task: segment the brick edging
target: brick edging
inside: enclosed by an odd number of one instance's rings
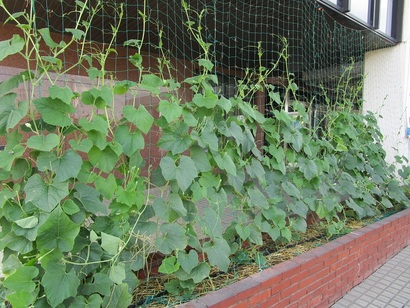
[[[328,307],[361,282],[397,253],[410,244],[410,209],[406,209],[389,217],[357,230],[298,256],[269,268],[214,292],[178,307],[218,307],[222,308],[231,307]]]

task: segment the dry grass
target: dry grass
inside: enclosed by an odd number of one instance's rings
[[[199,297],[208,293],[245,278],[266,268],[293,258],[294,257],[324,244],[334,239],[326,236],[325,228],[316,225],[310,226],[305,234],[301,234],[300,239],[301,240],[286,244],[274,242],[269,239],[265,240],[263,246],[251,246],[246,248],[247,254],[250,260],[241,265],[233,262],[228,272],[224,273],[215,270],[211,273],[210,277],[197,285],[190,299],[181,297],[172,296],[165,291],[164,284],[170,280],[169,276],[161,275],[152,276],[147,279],[141,280],[141,284],[137,289],[135,295],[135,307],[171,307],[194,298]],[[366,220],[362,221],[352,220],[346,222],[346,233],[360,228],[370,223],[375,220]]]

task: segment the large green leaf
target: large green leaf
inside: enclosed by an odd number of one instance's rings
[[[98,176],[96,177],[94,182],[95,186],[99,193],[103,195],[105,198],[109,200],[113,198],[115,190],[117,186],[116,180],[115,176],[111,173],[105,178]]]
[[[154,117],[149,113],[143,105],[140,105],[137,110],[133,106],[129,105],[125,105],[127,106],[124,106],[122,111],[126,119],[138,127],[143,133],[147,134],[150,130],[154,121]]]
[[[91,281],[83,286],[82,291],[83,294],[90,295],[94,293],[107,294],[110,292],[110,288],[112,284],[112,282],[108,276],[107,274],[96,272],[98,273],[94,273],[92,277],[92,281]]]
[[[131,132],[128,126],[124,125],[119,125],[121,126],[118,126],[115,132],[115,139],[118,143],[122,145],[123,149],[125,155],[130,156],[131,156],[138,150],[144,149],[145,143],[144,139],[140,131],[136,130],[133,132]]]
[[[119,251],[120,246],[123,246],[123,241],[119,238],[115,236],[102,232],[101,233],[101,247],[107,252],[112,255],[116,255]]]
[[[99,294],[93,294],[87,298],[80,296],[75,297],[74,301],[70,304],[70,308],[100,308],[103,302],[103,300]],[[102,293],[100,294],[104,294],[106,293]]]
[[[15,159],[19,158],[24,154],[25,150],[25,148],[19,144],[18,144],[14,146],[10,145],[11,146],[7,145],[5,149],[1,151],[0,152],[0,168],[1,168],[7,171],[11,171],[13,163]]]
[[[63,182],[71,178],[76,178],[81,170],[82,163],[82,159],[80,155],[73,151],[74,150],[68,149],[63,155],[63,156],[56,161],[53,167],[56,174],[54,181],[57,182]]]
[[[3,41],[0,42],[0,61],[2,61],[9,56],[17,53],[23,50],[23,49],[25,45],[25,40],[21,37],[19,35],[15,34],[11,39]]]
[[[177,271],[180,267],[180,265],[176,257],[172,256],[166,258],[162,261],[161,265],[158,270],[160,273],[167,274],[171,274]]]
[[[159,103],[159,111],[163,117],[167,120],[168,124],[178,119],[182,114],[182,108],[177,102],[171,101],[161,100]]]
[[[188,128],[184,122],[179,122],[176,126],[174,131],[168,130],[164,130],[162,136],[158,142],[158,146],[166,150],[169,150],[174,155],[182,153],[188,149],[192,143],[192,139],[188,134]]]
[[[107,173],[111,172],[114,167],[119,159],[119,156],[110,144],[109,144],[102,150],[99,148],[95,146],[92,147],[88,153],[88,157],[90,162],[96,167]]]
[[[229,154],[225,152],[221,155],[220,153],[215,153],[213,156],[215,161],[220,169],[224,170],[229,174],[235,176],[236,176],[237,172],[236,166],[235,165],[232,159],[229,155]]]
[[[267,200],[267,198],[258,188],[254,187],[253,188],[249,188],[247,192],[249,197],[250,205],[257,208],[265,209],[269,208],[269,204]]]
[[[29,71],[25,71],[13,76],[10,78],[1,82],[0,83],[0,95],[1,95],[5,94],[18,87],[19,84],[24,82],[30,79],[31,78],[33,78],[33,74]]]
[[[49,94],[52,99],[59,99],[63,102],[70,105],[72,100],[75,96],[74,92],[67,86],[63,87],[57,86],[58,85],[54,85],[49,88]]]
[[[161,236],[157,236],[154,241],[156,248],[162,253],[166,254],[170,254],[175,250],[184,250],[187,244],[187,239],[185,233],[185,229],[181,226],[177,224],[165,223],[160,226]]]
[[[100,195],[98,191],[92,187],[89,186],[81,183],[80,183],[75,186],[76,192],[77,193],[74,193],[75,198],[81,203],[88,212],[95,214],[100,213],[107,214],[108,212],[107,206],[103,204],[100,200]]]
[[[309,159],[303,158],[299,158],[298,160],[298,164],[299,168],[303,173],[305,177],[308,181],[312,180],[314,177],[318,176],[319,172],[317,166],[314,161]]]
[[[195,131],[192,132],[192,139],[197,140],[199,145],[204,148],[207,147],[213,151],[218,151],[218,146],[219,140],[215,132],[214,128],[214,124],[212,120],[207,120],[203,128],[202,129],[199,134]]]
[[[156,75],[152,74],[147,74],[142,76],[140,87],[150,92],[155,95],[157,95],[161,94],[161,88],[164,84],[164,82],[161,78]]]
[[[68,252],[72,250],[74,245],[75,240],[80,230],[80,226],[71,221],[69,217],[64,213],[61,207],[57,207],[49,216],[42,226],[41,225],[38,231],[38,235],[37,242],[39,250],[50,250],[57,249],[63,252]]]
[[[117,307],[127,307],[131,304],[133,296],[128,292],[128,286],[125,282],[121,284],[113,286],[113,289],[111,294],[105,296],[103,302],[102,307],[106,308]]]
[[[9,126],[9,117],[10,119],[12,113],[16,110],[15,106],[15,102],[17,95],[16,93],[10,93],[5,95],[0,98],[0,134],[5,134]]]
[[[190,149],[190,153],[191,157],[194,162],[196,167],[199,172],[206,172],[211,171],[212,167],[207,156],[207,153],[201,147],[197,146],[192,146]]]
[[[214,109],[216,106],[219,100],[217,95],[208,91],[207,90],[206,95],[199,93],[195,94],[192,100],[192,101],[196,106],[200,107],[204,107],[208,109]]]
[[[106,135],[108,134],[108,123],[106,119],[104,117],[100,116],[96,116],[92,118],[91,123],[88,119],[84,118],[79,118],[79,123],[83,129],[84,129],[88,132],[94,130],[103,134]]]
[[[14,291],[25,291],[30,293],[35,290],[36,285],[33,279],[37,277],[39,273],[39,271],[36,267],[32,266],[24,266],[17,268],[17,270],[3,281],[3,284],[5,287]]]
[[[204,243],[203,247],[204,251],[207,255],[210,264],[216,266],[221,270],[225,272],[227,271],[230,263],[230,259],[229,258],[231,251],[230,247],[226,241],[222,238],[217,238],[213,240]]]
[[[52,307],[55,307],[60,304],[66,299],[70,297],[75,297],[77,294],[77,289],[80,284],[80,280],[76,276],[73,268],[70,272],[66,272],[66,268],[64,264],[56,263],[49,263],[45,270],[41,283],[43,285],[47,299],[47,300]]]
[[[34,206],[45,212],[51,212],[56,206],[60,201],[68,195],[68,182],[52,183],[47,183],[43,180],[39,174],[35,174],[29,178],[25,187],[24,190],[26,194],[26,202],[32,202]]]
[[[186,156],[181,156],[178,167],[172,158],[168,157],[165,157],[161,159],[160,165],[163,175],[166,180],[171,180],[175,179],[177,182],[181,190],[184,191],[191,185],[194,179],[198,176],[198,172],[195,165],[194,161],[190,157]]]
[[[198,253],[193,249],[192,249],[187,253],[183,251],[178,252],[178,262],[185,271],[189,274],[198,264],[199,263],[198,258]]]
[[[37,109],[41,114],[44,121],[49,124],[57,126],[69,126],[73,123],[69,115],[75,111],[72,105],[67,104],[59,98],[44,97],[35,100],[34,104]]]
[[[54,134],[47,134],[49,135],[44,135],[40,136],[38,135],[32,136],[28,139],[27,144],[28,147],[37,150],[41,151],[48,152],[57,147],[60,141],[58,135]]]
[[[6,299],[7,300],[10,307],[19,308],[32,307],[37,298],[37,297],[34,291],[30,293],[26,291],[19,291],[7,294]]]

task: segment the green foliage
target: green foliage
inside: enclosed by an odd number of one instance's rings
[[[204,73],[184,79],[183,83],[148,72],[141,75],[138,82],[124,80],[110,82],[104,65],[111,46],[93,56],[99,65],[87,68],[93,87],[79,93],[57,82],[66,74],[58,58],[68,48],[84,44],[92,17],[101,6],[91,10],[81,1],[76,1],[78,13],[91,19],[79,22],[82,28],[65,29],[73,35],[69,42],[54,42],[48,30],[19,25],[26,39],[16,36],[0,43],[0,60],[18,52],[26,62],[36,61],[38,70],[24,72],[0,83],[0,135],[6,136],[7,146],[0,153],[1,183],[0,200],[0,249],[4,250],[3,262],[5,297],[13,306],[127,307],[139,282],[133,271],[141,270],[149,260],[147,251],[158,251],[166,255],[158,271],[173,277],[165,287],[172,294],[190,294],[196,284],[209,277],[212,267],[227,272],[233,259],[237,264],[248,258],[239,248],[244,240],[261,246],[263,232],[276,241],[290,241],[306,228],[308,215],[315,213],[333,234],[341,232],[346,216],[366,217],[408,201],[392,168],[386,164],[376,117],[372,114],[363,115],[352,112],[348,101],[339,104],[327,114],[327,131],[321,138],[306,124],[310,108],[295,101],[296,118],[292,117],[283,110],[275,110],[273,117],[267,118],[249,103],[257,91],[266,88],[272,103],[283,104],[274,87],[265,83],[272,70],[259,69],[238,82],[238,94],[234,97],[224,97],[212,90],[219,79],[210,73],[214,67],[207,45],[187,13],[187,29],[204,49],[204,56],[197,61]],[[116,96],[133,95],[142,89],[160,102],[155,113],[142,105],[123,105],[121,116],[113,112]],[[145,136],[160,128],[161,133],[157,146],[164,154],[158,165],[144,167]],[[47,96],[34,99],[37,87],[44,78],[50,83]],[[236,213],[228,227],[222,225],[225,212]],[[192,101],[186,101],[180,96],[183,88],[192,91]],[[142,56],[138,53],[129,60],[142,69]],[[260,268],[266,267],[266,261],[261,254],[254,254]],[[257,132],[262,132],[267,142],[264,146],[258,145]],[[291,80],[286,91],[296,96],[297,87]],[[407,181],[410,169],[404,166],[398,173]],[[27,91],[24,100],[17,96],[20,85]],[[82,104],[89,106],[89,115],[78,112]],[[90,58],[80,52],[78,66]],[[204,211],[196,208],[199,201],[208,202]],[[42,39],[48,48],[40,52],[38,43]],[[190,11],[188,5],[183,1],[184,10]],[[154,188],[161,194],[150,193]]]

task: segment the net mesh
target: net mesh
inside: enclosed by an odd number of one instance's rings
[[[4,0],[11,13],[30,9],[36,16],[36,27],[49,29],[64,40],[69,40],[73,33],[66,29],[74,28],[79,19],[91,20],[90,30],[87,34],[88,47],[83,53],[92,55],[95,49],[101,50],[109,46],[117,51],[109,54],[106,64],[112,78],[119,80],[138,80],[140,72],[129,60],[137,51],[142,54],[144,71],[174,77],[181,81],[198,73],[196,62],[207,51],[221,82],[218,90],[227,96],[235,95],[237,79],[242,77],[249,70],[257,69],[262,66],[272,70],[270,82],[276,83],[291,73],[299,89],[298,94],[301,100],[310,102],[313,115],[322,113],[325,98],[337,99],[337,90],[343,82],[360,82],[363,72],[364,55],[366,51],[385,47],[390,45],[374,33],[347,27],[338,22],[335,16],[313,0],[188,0],[184,1],[154,0],[92,0],[84,1],[38,0],[26,1]],[[78,55],[84,46],[78,45],[63,55],[63,66],[67,69],[73,66],[67,74],[81,84],[81,79],[74,76],[86,75],[87,66],[76,66]],[[152,131],[146,137],[148,164],[153,164],[163,154],[154,152],[159,132]],[[273,105],[267,103],[268,95],[262,91],[259,98],[254,98],[267,116]],[[154,114],[158,101],[154,98],[143,96],[136,98]],[[202,39],[201,45],[188,28],[189,24]],[[87,13],[81,16],[79,8],[85,4],[88,8]],[[322,120],[312,116],[312,125]],[[0,19],[5,20],[8,15],[2,15]],[[119,29],[114,37],[113,29]],[[203,49],[205,43],[208,51]]]
[[[289,56],[288,63],[289,71],[301,77],[300,81],[314,87],[325,84],[331,89],[346,65],[363,62],[364,51],[385,47],[389,44],[371,33],[349,28],[340,24],[315,1],[309,0],[257,0],[253,1],[235,0],[204,0],[186,1],[189,8],[185,10],[181,1],[156,0],[135,1],[131,0],[93,0],[84,2],[92,9],[101,4],[94,17],[88,36],[89,42],[96,42],[101,46],[109,44],[112,39],[112,26],[119,27],[118,34],[113,43],[113,47],[122,51],[117,54],[111,54],[110,67],[121,78],[133,79],[135,68],[128,61],[129,56],[135,53],[132,47],[124,47],[124,42],[131,40],[142,40],[142,49],[147,56],[147,68],[153,70],[158,69],[157,56],[162,52],[178,66],[178,75],[185,77],[192,75],[191,63],[200,57],[203,51],[187,29],[186,23],[191,20],[196,26],[200,25],[202,38],[210,47],[210,52],[216,68],[239,73],[247,68],[255,68],[261,65],[268,67],[277,59],[284,46],[282,37],[287,39]],[[67,28],[74,27],[79,17],[77,1],[37,0],[32,2],[32,8],[37,17],[36,22],[38,28],[48,27],[52,32],[61,33],[64,37]],[[28,1],[6,1],[12,12],[31,8]],[[285,65],[282,61],[275,72],[278,76],[285,73]],[[65,65],[71,65],[70,60],[66,59]],[[262,51],[263,55],[259,58],[258,51]]]

